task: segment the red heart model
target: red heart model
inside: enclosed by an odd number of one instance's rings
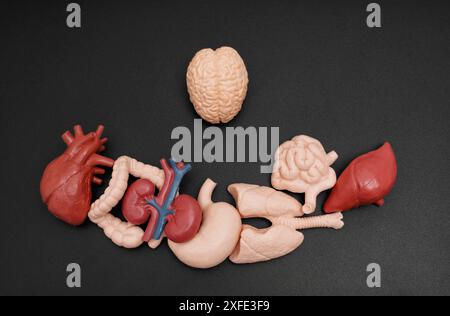
[[[113,167],[114,161],[98,154],[105,149],[104,145],[108,140],[105,138],[101,138],[104,128],[101,124],[96,132],[92,132],[85,135],[80,125],[74,126],[75,137],[68,131],[62,135],[62,139],[66,143],[68,147],[64,153],[53,161],[47,166],[41,179],[40,187],[40,191],[42,199],[47,205],[49,210],[54,216],[67,223],[75,226],[80,225],[84,222],[89,211],[92,197],[91,183],[101,184],[101,180],[95,176],[106,172],[102,169],[95,166],[99,165],[109,167]]]

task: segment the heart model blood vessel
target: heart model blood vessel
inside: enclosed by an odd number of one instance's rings
[[[101,180],[96,175],[105,173],[103,169],[97,167],[97,165],[108,167],[112,167],[114,163],[112,159],[99,155],[105,148],[106,138],[101,138],[104,128],[101,124],[96,131],[85,135],[80,125],[74,127],[75,135],[68,131],[63,134],[62,138],[68,147],[63,154],[51,162],[46,168],[42,177],[40,185],[40,191],[42,199],[47,205],[50,212],[55,216],[61,220],[72,225],[81,225],[85,220],[89,211],[92,197],[91,183],[101,184]]]
[[[330,213],[343,211],[352,209],[360,206],[374,204],[381,206],[384,204],[384,197],[390,193],[394,186],[397,175],[397,166],[394,151],[389,143],[385,143],[381,148],[363,155],[353,160],[340,176],[337,182],[324,206],[325,212]]]

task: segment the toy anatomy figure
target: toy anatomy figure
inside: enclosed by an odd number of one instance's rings
[[[343,171],[338,180],[332,166],[339,157],[335,151],[327,152],[321,142],[309,136],[299,135],[280,145],[275,155],[275,163],[271,179],[273,188],[254,184],[235,183],[228,186],[228,191],[235,200],[235,205],[223,202],[213,202],[212,195],[217,184],[208,178],[204,181],[197,198],[179,192],[183,179],[188,176],[192,166],[181,161],[160,159],[161,169],[127,156],[120,157],[115,161],[102,155],[107,139],[102,137],[104,127],[100,124],[96,131],[85,134],[80,125],[75,125],[73,134],[68,131],[61,136],[67,146],[66,150],[45,168],[40,183],[41,196],[49,211],[57,218],[69,224],[77,226],[83,224],[87,218],[99,227],[115,245],[130,249],[146,244],[152,249],[156,249],[166,238],[170,249],[181,262],[193,268],[205,269],[217,266],[228,258],[232,263],[243,264],[267,261],[287,255],[300,246],[305,239],[301,230],[313,228],[332,228],[338,230],[344,226],[342,212],[365,205],[375,204],[381,206],[393,189],[397,175],[397,162],[392,146],[388,142],[376,150],[358,157]],[[188,93],[196,111],[203,119],[213,124],[226,123],[232,120],[239,112],[246,96],[249,82],[246,66],[237,51],[229,47],[223,47],[216,50],[206,49],[199,51],[190,62],[186,77]],[[111,179],[104,193],[92,203],[92,184],[102,184],[99,176],[105,173],[104,168],[113,168]],[[307,216],[317,209],[317,197],[320,193],[330,189],[331,193],[324,206],[325,216]],[[271,222],[271,227],[260,229],[242,223],[246,218],[264,218]],[[278,190],[285,190],[304,195],[304,206],[292,196]],[[113,215],[112,210],[121,203],[123,220]],[[130,176],[138,179],[131,184]]]
[[[391,145],[387,143],[377,150],[356,158],[343,172],[324,206],[325,211],[332,214],[310,217],[305,216],[316,209],[316,197],[322,191],[333,187],[336,182],[336,174],[330,166],[338,158],[335,152],[326,153],[320,142],[308,136],[298,136],[280,146],[277,152],[272,181],[274,188],[242,183],[235,183],[228,186],[228,190],[235,200],[236,206],[223,202],[213,202],[211,196],[217,184],[208,178],[201,188],[197,199],[188,195],[179,193],[179,187],[183,179],[191,169],[191,165],[164,159],[160,161],[162,169],[140,162],[125,155],[114,161],[99,154],[105,149],[106,138],[101,138],[104,129],[101,124],[95,132],[85,134],[77,124],[74,135],[67,131],[62,137],[68,147],[64,153],[47,166],[41,180],[41,194],[51,213],[68,224],[81,225],[87,217],[101,228],[109,239],[118,246],[135,249],[144,243],[155,250],[165,238],[176,257],[188,266],[204,269],[214,267],[228,258],[234,263],[240,264],[267,261],[289,254],[303,243],[304,237],[300,230],[315,228],[326,228],[341,229],[344,225],[341,212],[364,205],[372,204],[383,205],[385,196],[393,189],[397,173],[396,159]],[[113,168],[112,177],[104,194],[91,205],[91,183],[101,184],[101,180],[96,176],[105,172],[96,165]],[[266,218],[273,225],[263,230],[242,223],[242,219],[255,217]],[[294,198],[276,189],[285,189],[298,193],[305,193],[306,206]],[[121,202],[124,221],[114,216],[110,211]],[[130,175],[139,179],[129,184]]]

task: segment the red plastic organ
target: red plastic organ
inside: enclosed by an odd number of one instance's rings
[[[102,180],[97,177],[97,175],[104,174],[105,170],[96,166],[112,167],[115,162],[111,159],[98,154],[106,149],[104,145],[107,141],[107,138],[101,138],[104,128],[101,124],[95,133],[94,131],[85,135],[80,125],[74,127],[74,135],[69,131],[65,132],[61,137],[68,147],[63,154],[51,162],[46,168],[42,177],[40,185],[40,191],[42,199],[47,205],[50,212],[59,219],[69,224],[77,226],[82,224],[85,220],[89,211],[92,197],[91,183],[101,184]]]
[[[164,184],[155,198],[155,185],[148,180],[144,179],[137,180],[128,189],[123,201],[122,208],[123,214],[127,221],[135,225],[142,225],[148,222],[143,239],[146,243],[152,239],[159,240],[164,232],[169,239],[175,242],[180,243],[188,241],[194,237],[199,230],[202,219],[202,212],[197,200],[190,196],[185,194],[177,195],[182,180],[185,174],[191,169],[191,165],[186,165],[182,162],[176,164],[173,160],[169,160],[169,165],[164,158],[161,163],[165,176]]]
[[[360,206],[374,204],[381,206],[385,203],[384,199],[393,189],[397,176],[397,165],[394,151],[389,143],[385,143],[381,148],[363,155],[353,160],[340,176],[337,182],[324,206],[325,212],[330,213],[349,210]]]

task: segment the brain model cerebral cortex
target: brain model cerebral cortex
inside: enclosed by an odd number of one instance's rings
[[[336,182],[336,176],[335,172],[330,166],[336,161],[338,157],[337,153],[333,151],[327,154],[321,143],[316,139],[303,135],[295,137],[291,140],[284,143],[277,149],[275,156],[275,163],[272,175],[272,186],[279,190],[287,190],[296,193],[305,193],[305,204],[302,210],[306,215],[314,212],[316,207],[316,199],[319,193],[333,187]]]
[[[210,49],[204,49],[198,52],[189,64],[186,77],[188,92],[191,100],[197,113],[205,120],[213,124],[226,123],[232,120],[240,111],[247,93],[248,81],[248,74],[244,62],[236,50],[230,47],[222,47],[216,50]]]

